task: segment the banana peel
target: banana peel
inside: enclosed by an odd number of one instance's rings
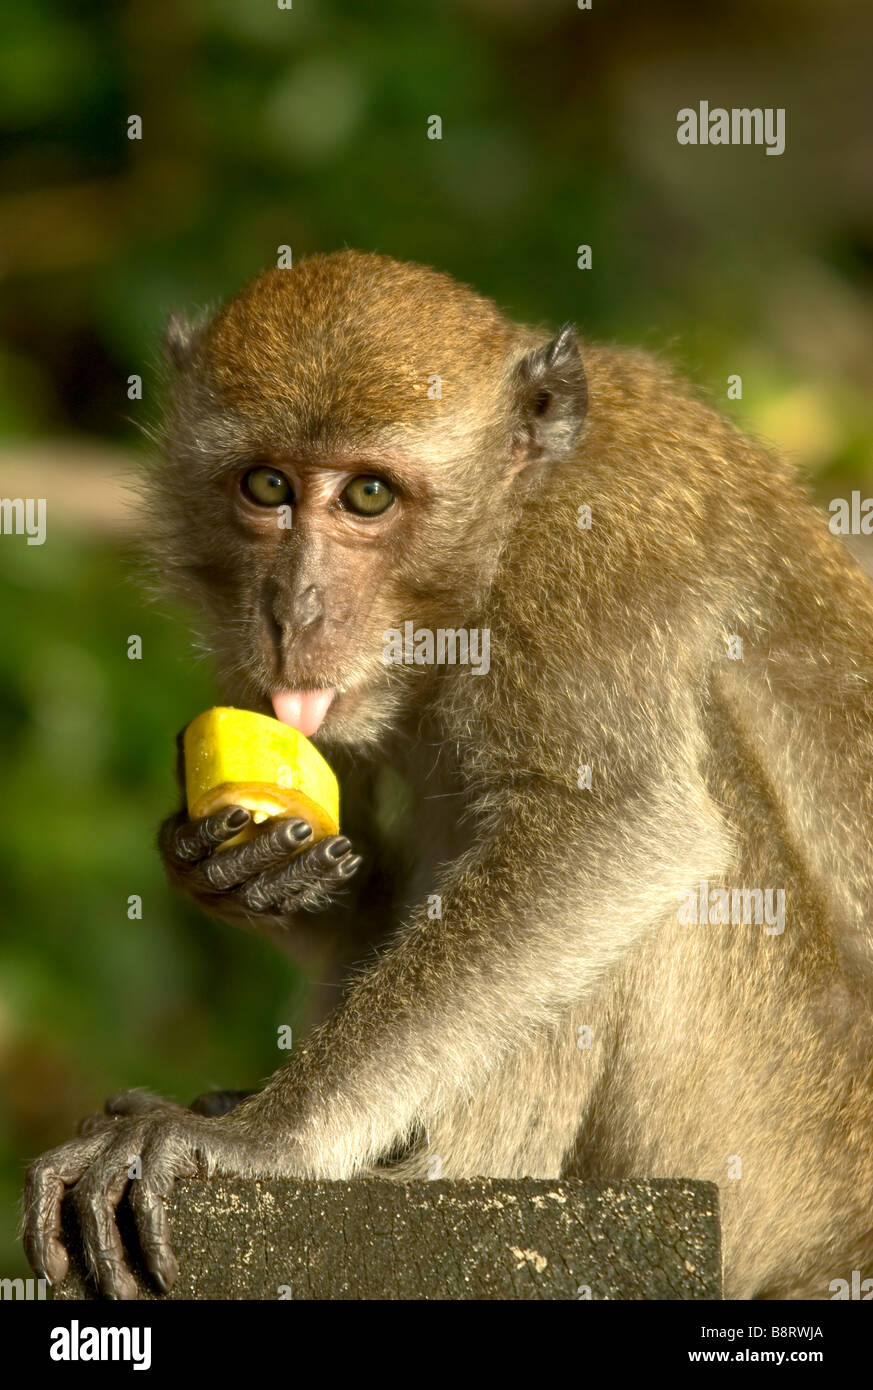
[[[189,724],[184,734],[184,755],[188,814],[192,820],[210,815],[229,805],[239,805],[252,812],[252,822],[222,848],[251,838],[259,824],[268,819],[292,817],[305,819],[312,827],[311,844],[339,832],[339,790],[336,777],[325,759],[301,732],[271,717],[232,707],[216,707],[202,713]]]

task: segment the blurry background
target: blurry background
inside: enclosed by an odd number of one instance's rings
[[[236,289],[290,244],[295,256],[350,245],[431,263],[470,282],[528,321],[576,320],[585,334],[662,350],[739,420],[792,454],[821,498],[873,490],[873,179],[873,11],[861,0],[736,0],[732,6],[597,0],[589,13],[570,0],[439,0],[427,5],[371,0],[296,0],[288,12],[271,0],[6,0],[0,61],[0,496],[48,498],[48,542],[0,535],[0,718],[4,820],[0,854],[0,1276],[21,1271],[14,1233],[22,1167],[119,1086],[148,1085],[187,1101],[207,1086],[246,1087],[276,1067],[275,1026],[299,1017],[302,977],[272,947],[203,918],[168,893],[152,845],[155,826],[176,804],[172,770],[175,731],[213,700],[208,670],[192,656],[182,615],[145,600],[136,573],[137,519],[119,479],[138,467],[159,408],[158,333],[171,307],[198,308]],[[704,97],[713,105],[786,107],[787,152],[767,157],[763,148],[679,147],[675,113]],[[726,401],[726,377],[742,375],[743,401]],[[128,375],[143,375],[144,400],[127,399]],[[593,270],[576,269],[576,247],[593,246]],[[143,660],[127,660],[128,635],[143,636]],[[128,920],[127,897],[142,894],[143,920]],[[443,141],[426,139],[427,117],[442,117]],[[142,116],[143,140],[127,140],[129,115]]]

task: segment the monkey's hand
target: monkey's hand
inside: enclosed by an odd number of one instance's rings
[[[234,1115],[211,1119],[160,1101],[142,1110],[102,1117],[107,1121],[34,1161],[26,1176],[22,1233],[25,1252],[33,1269],[54,1284],[66,1277],[70,1259],[61,1238],[61,1204],[67,1189],[71,1189],[87,1266],[94,1273],[102,1296],[114,1299],[136,1299],[137,1285],[127,1266],[114,1213],[127,1191],[145,1264],[160,1290],[167,1293],[177,1278],[178,1267],[170,1242],[165,1203],[177,1178],[211,1174],[267,1176],[263,1148],[234,1125]],[[271,1173],[293,1166],[274,1153]]]
[[[242,807],[231,806],[201,820],[190,821],[183,811],[167,820],[160,829],[159,847],[171,882],[209,912],[233,923],[325,910],[333,904],[339,891],[345,888],[362,863],[362,857],[352,852],[351,842],[343,836],[333,836],[307,846],[312,831],[307,821],[291,819],[264,822],[253,838],[239,845],[219,850],[223,842],[238,834],[249,823],[250,813]]]
[[[204,1116],[217,1117],[227,1114],[251,1095],[253,1091],[223,1090],[200,1093],[188,1107],[181,1106],[143,1088],[137,1088],[117,1092],[106,1100],[103,1111],[91,1113],[79,1123],[77,1130],[78,1135],[89,1135],[111,1127],[117,1118],[159,1112],[175,1114],[183,1113],[187,1110]]]

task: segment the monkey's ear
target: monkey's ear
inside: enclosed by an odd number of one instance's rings
[[[191,360],[205,324],[203,317],[191,322],[181,314],[174,312],[169,315],[164,328],[162,340],[164,351],[169,361],[178,369],[183,369]]]
[[[567,322],[550,342],[527,353],[518,364],[515,374],[515,388],[518,416],[519,468],[530,462],[564,458],[570,453],[585,417],[588,400],[587,380],[579,353],[574,325]]]

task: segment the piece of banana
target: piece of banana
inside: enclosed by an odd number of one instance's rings
[[[315,747],[301,732],[271,717],[232,707],[215,707],[196,717],[184,732],[184,750],[188,815],[195,820],[229,805],[240,805],[252,812],[253,821],[238,835],[221,847],[242,842],[253,835],[257,824],[274,817],[300,817],[312,826],[311,844],[339,832],[339,787],[333,771]]]

